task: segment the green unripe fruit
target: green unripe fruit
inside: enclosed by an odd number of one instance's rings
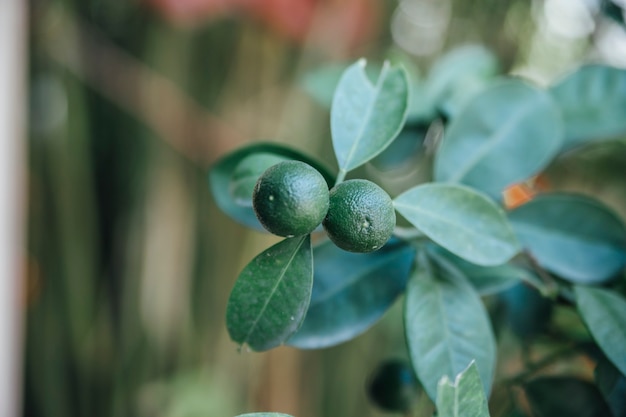
[[[255,185],[261,175],[270,167],[278,163],[288,160],[287,158],[266,152],[254,153],[247,156],[240,161],[233,172],[230,183],[230,193],[236,203],[241,206],[248,207],[252,207],[252,197]]]
[[[375,251],[384,245],[392,235],[396,222],[396,216],[391,198],[385,191],[373,182],[362,179],[344,181],[330,190],[330,203],[328,213],[322,224],[330,239],[339,247],[347,251],[362,253]]]
[[[328,186],[324,178],[316,169],[301,161],[285,161],[268,168],[259,178],[255,186],[253,194],[253,207],[257,217],[265,229],[274,234],[286,237],[298,236],[310,233],[322,222],[328,210],[329,204],[329,195]]]

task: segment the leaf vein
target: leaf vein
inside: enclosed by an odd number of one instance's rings
[[[288,262],[286,262],[284,267],[281,271],[275,284],[271,290],[264,304],[259,313],[252,324],[244,339],[242,343],[248,342],[251,335],[256,328],[262,316],[264,315],[265,311],[269,305],[272,298],[273,298],[284,278],[288,269],[298,253],[308,235],[304,235],[299,243],[296,247]]]

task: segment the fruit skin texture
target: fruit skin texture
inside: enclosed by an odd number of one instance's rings
[[[328,185],[322,175],[314,168],[303,162],[294,160],[281,162],[268,168],[259,178],[255,186],[253,194],[253,207],[257,217],[265,229],[274,234],[285,237],[299,236],[312,232],[323,220],[328,210],[329,204],[329,194]]]
[[[365,253],[374,251],[383,246],[392,235],[396,222],[396,216],[391,198],[385,191],[373,182],[362,179],[356,179],[343,182],[330,189],[330,204],[328,212],[322,224],[330,239],[340,248],[350,252]]]

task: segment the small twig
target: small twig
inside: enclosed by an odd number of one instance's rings
[[[542,294],[551,298],[556,298],[559,293],[559,285],[556,281],[537,261],[528,250],[524,250],[523,254],[525,258],[533,269],[543,281],[546,287],[546,294]]]
[[[519,385],[525,382],[534,374],[560,360],[571,356],[581,354],[577,350],[583,345],[580,343],[575,343],[558,350],[550,354],[538,361],[527,365],[527,369],[512,377],[506,379],[501,382],[505,385]]]

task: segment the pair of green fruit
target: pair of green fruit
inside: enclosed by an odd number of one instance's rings
[[[382,188],[370,181],[362,179],[349,180],[338,184],[329,191],[326,180],[316,169],[301,161],[292,160],[280,162],[268,168],[259,178],[254,188],[252,201],[254,210],[261,224],[270,232],[279,236],[290,237],[311,233],[321,224],[332,241],[339,247],[347,251],[364,253],[374,251],[383,246],[392,235],[396,220],[392,200]]]

